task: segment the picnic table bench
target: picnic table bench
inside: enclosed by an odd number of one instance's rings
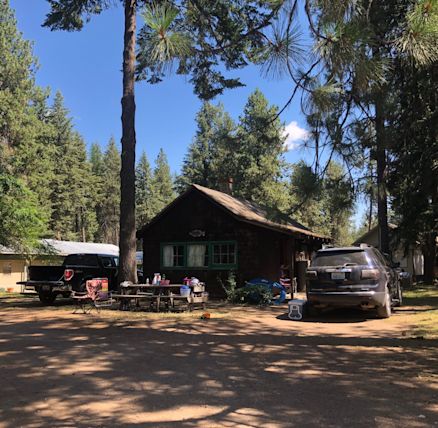
[[[155,307],[156,311],[159,312],[161,303],[164,302],[167,310],[171,309],[175,309],[175,302],[178,301],[186,303],[189,311],[193,309],[194,304],[201,304],[204,309],[208,298],[208,293],[193,290],[197,286],[190,286],[191,290],[188,296],[173,293],[172,290],[180,290],[182,284],[129,284],[121,287],[122,293],[112,293],[112,297],[120,301],[120,307],[123,309],[127,309],[132,308],[132,303],[134,303],[136,307],[140,307],[140,300],[149,300],[151,308]],[[200,289],[204,290],[203,283]]]

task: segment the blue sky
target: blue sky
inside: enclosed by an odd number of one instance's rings
[[[92,18],[80,32],[51,31],[41,26],[49,9],[47,0],[9,0],[15,11],[19,29],[25,38],[34,42],[34,52],[39,62],[39,69],[36,76],[38,85],[52,88],[52,94],[59,89],[64,96],[66,105],[70,111],[76,128],[84,137],[88,145],[95,142],[104,146],[112,135],[119,143],[121,135],[121,113],[122,73],[123,10],[120,5]],[[137,110],[136,121],[137,143],[137,157],[144,150],[152,162],[161,147],[165,150],[173,173],[179,172],[184,155],[194,135],[196,127],[194,119],[201,103],[193,93],[193,89],[187,78],[182,76],[170,76],[163,82],[154,86],[141,81],[136,86],[136,98]],[[282,107],[291,94],[294,85],[288,79],[277,81],[264,79],[257,67],[250,66],[243,69],[231,72],[229,76],[239,76],[246,86],[228,91],[213,101],[223,103],[226,110],[236,119],[241,113],[249,95],[258,87],[271,103]],[[306,122],[300,111],[299,96],[280,117],[290,132],[297,139],[305,134]],[[313,153],[309,150],[296,148],[286,153],[286,159],[292,162],[303,158],[312,163]],[[298,145],[299,140],[294,140],[292,146]]]
[[[66,105],[70,110],[76,127],[88,143],[98,142],[104,146],[112,134],[119,142],[121,134],[120,116],[121,112],[120,101],[122,86],[121,77],[123,26],[123,11],[121,6],[115,7],[91,19],[81,32],[53,32],[41,25],[49,8],[47,0],[11,0],[11,6],[15,11],[19,28],[26,39],[34,41],[34,52],[39,61],[40,67],[37,74],[37,83],[42,86],[49,86],[53,92],[60,90],[64,96]],[[171,168],[176,173],[179,169],[185,152],[193,137],[195,130],[194,118],[201,105],[186,77],[180,76],[171,76],[157,86],[141,82],[136,85],[137,116],[136,121],[138,154],[144,149],[151,160],[155,158],[161,146],[167,154]],[[231,72],[230,75],[238,75],[247,86],[229,91],[214,100],[222,102],[229,113],[237,119],[250,93],[257,88],[261,89],[271,104],[282,106],[291,94],[291,81],[270,81],[262,78],[258,68],[252,66],[241,70]],[[285,124],[296,123],[292,130],[298,137],[306,125],[298,104],[294,103],[281,117]],[[288,160],[295,160],[305,154],[295,149],[287,154]]]

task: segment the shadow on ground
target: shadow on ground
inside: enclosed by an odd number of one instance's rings
[[[383,330],[365,338],[333,334],[323,329],[330,327],[320,322],[311,330],[302,333],[296,323],[280,323],[274,328],[266,321],[271,314],[264,312],[243,318],[202,320],[194,319],[171,319],[113,320],[96,315],[72,315],[66,312],[37,308],[31,305],[25,308],[17,307],[2,311],[0,325],[0,380],[2,387],[0,398],[0,424],[6,428],[44,426],[69,427],[74,426],[209,427],[372,426],[407,426],[424,427],[438,424],[438,364],[437,341],[421,341],[388,336]]]

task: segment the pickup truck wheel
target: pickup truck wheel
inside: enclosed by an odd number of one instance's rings
[[[53,304],[55,300],[57,295],[55,293],[48,291],[50,292],[45,291],[47,292],[39,292],[39,299],[42,304],[47,305],[51,305]]]
[[[383,306],[377,308],[377,314],[379,318],[389,318],[391,315],[391,296],[388,289],[387,291],[386,289],[385,297],[385,301]]]

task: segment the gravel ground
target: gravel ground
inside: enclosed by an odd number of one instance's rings
[[[422,308],[403,307],[387,321],[352,311],[339,311],[301,322],[289,321],[285,314],[287,306],[263,309],[249,308],[212,308],[210,320],[199,320],[200,312],[190,316],[178,315],[159,315],[110,311],[85,315],[71,313],[71,308],[60,303],[54,308],[43,308],[31,300],[13,299],[0,303],[0,427],[26,427],[280,427],[429,427],[438,426],[438,341],[410,337],[410,314]]]

